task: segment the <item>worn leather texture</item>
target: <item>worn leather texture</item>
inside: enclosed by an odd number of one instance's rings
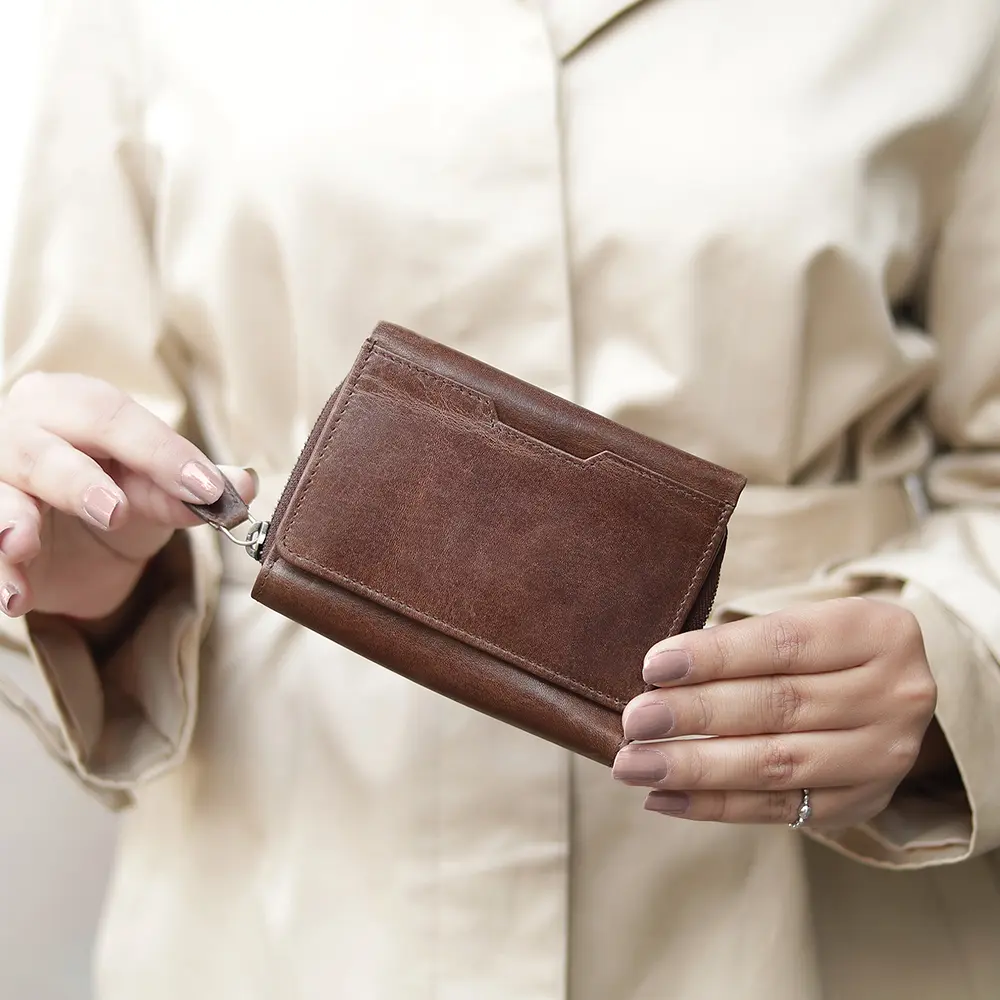
[[[608,765],[622,744],[621,711],[645,687],[641,673],[643,655],[658,639],[704,625],[723,556],[727,525],[745,481],[741,476],[637,433],[473,359],[394,325],[379,324],[316,425],[271,524],[253,597],[276,611],[435,691]]]
[[[223,493],[214,503],[208,504],[184,503],[187,507],[205,521],[214,527],[230,530],[243,523],[251,516],[248,506],[231,482],[224,480],[225,485]]]

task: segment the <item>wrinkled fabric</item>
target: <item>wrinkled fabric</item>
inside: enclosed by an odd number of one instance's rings
[[[330,5],[190,0],[67,0],[52,6],[48,66],[20,214],[6,314],[6,381],[33,370],[85,372],[115,382],[225,462],[256,467],[263,482],[257,513],[267,516],[314,419],[378,318],[402,323],[644,432],[746,473],[751,483],[735,517],[715,622],[764,613],[802,600],[865,593],[902,603],[917,616],[940,692],[938,719],[955,754],[965,789],[902,796],[867,826],[805,837],[782,828],[687,824],[643,812],[641,791],[615,786],[608,771],[446,701],[254,605],[247,596],[255,565],[203,527],[176,537],[157,565],[159,599],[111,661],[99,663],[71,624],[39,616],[3,625],[0,690],[74,779],[123,814],[122,845],[104,922],[97,973],[99,999],[604,1000],[986,1000],[1000,984],[1000,781],[1000,114],[994,109],[1000,14],[991,0],[851,0],[813,5],[784,0],[444,0]]]

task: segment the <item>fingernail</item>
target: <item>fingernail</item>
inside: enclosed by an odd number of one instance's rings
[[[20,596],[20,591],[13,584],[4,584],[0,589],[0,608],[5,614],[12,615],[12,607],[17,597]]]
[[[686,812],[690,805],[690,797],[687,793],[661,790],[657,790],[649,793],[644,804],[646,810],[668,815],[680,815]]]
[[[84,509],[88,516],[100,527],[106,530],[110,528],[113,515],[120,504],[120,500],[104,487],[92,486],[86,492],[83,499]]]
[[[665,778],[669,770],[668,761],[659,751],[646,748],[626,748],[617,755],[613,767],[613,775],[615,779],[627,782],[645,783],[659,781]]]
[[[255,493],[259,490],[260,482],[258,473],[251,467],[244,467],[242,470],[250,476],[253,484],[253,489]]]
[[[193,495],[195,499],[203,503],[211,503],[218,499],[222,494],[224,486],[221,474],[199,462],[191,461],[182,468],[180,479],[183,486]]]
[[[673,649],[658,650],[654,647],[647,655],[643,667],[643,679],[650,684],[661,684],[681,680],[690,672],[692,664],[690,656],[685,650]]]
[[[6,538],[15,526],[13,522],[9,522],[0,527],[0,552],[3,551],[4,542]]]
[[[648,740],[668,737],[674,725],[674,717],[669,707],[663,704],[642,704],[628,710],[625,714],[623,720],[625,738],[633,740]]]

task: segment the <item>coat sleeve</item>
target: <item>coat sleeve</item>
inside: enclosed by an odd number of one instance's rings
[[[113,382],[178,429],[185,429],[190,414],[176,365],[164,359],[178,356],[161,330],[148,229],[149,204],[141,181],[142,160],[136,138],[139,67],[123,0],[64,0],[47,10],[42,78],[19,202],[5,308],[3,381],[6,386],[29,371],[81,372]],[[0,697],[31,725],[49,751],[89,790],[115,808],[129,803],[135,786],[174,765],[188,747],[195,712],[199,652],[218,589],[219,565],[214,539],[198,531],[179,534],[150,567],[140,587],[141,600],[113,651],[65,620],[38,615],[0,623]]]
[[[866,826],[812,836],[846,854],[873,865],[904,868],[951,863],[1000,848],[1000,381],[1000,107],[995,99],[964,169],[934,253],[923,295],[928,333],[936,343],[939,366],[926,406],[939,445],[924,480],[929,509],[914,533],[872,555],[825,568],[806,586],[752,596],[720,611],[721,621],[765,612],[805,599],[861,594],[894,601],[908,608],[920,623],[927,657],[938,687],[937,720],[949,744],[964,787],[926,785],[917,792],[904,785],[887,810]]]

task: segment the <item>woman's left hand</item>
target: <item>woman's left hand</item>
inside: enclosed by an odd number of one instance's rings
[[[918,623],[907,610],[885,602],[861,598],[848,598],[800,606],[760,618],[751,618],[674,637],[654,646],[646,656],[643,674],[658,689],[638,696],[626,707],[623,719],[626,739],[644,741],[703,735],[718,737],[627,746],[618,753],[613,776],[628,784],[652,787],[645,808],[690,819],[739,823],[787,823],[795,820],[804,788],[809,788],[812,807],[811,827],[842,827],[867,821],[885,809],[898,785],[913,770],[936,706],[936,687],[928,666]]]

